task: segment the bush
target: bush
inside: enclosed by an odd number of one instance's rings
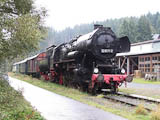
[[[21,93],[21,91],[16,91],[11,87],[10,86],[6,80],[2,78],[0,78],[0,120],[28,120],[26,119],[31,120],[43,120],[43,119],[40,115],[39,113],[34,110],[33,109],[28,102],[25,101]]]

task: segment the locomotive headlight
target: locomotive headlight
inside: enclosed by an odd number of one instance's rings
[[[98,74],[97,73],[99,72],[98,68],[94,68],[94,73]]]
[[[125,74],[125,69],[123,67],[121,70],[122,75],[123,74]]]

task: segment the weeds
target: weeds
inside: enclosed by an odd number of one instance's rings
[[[156,110],[151,113],[151,120],[160,120],[160,105],[159,105]]]
[[[143,107],[145,106],[141,104],[140,103],[136,109],[135,113],[141,115],[147,115],[147,110]]]

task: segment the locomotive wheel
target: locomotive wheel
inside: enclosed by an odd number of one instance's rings
[[[81,87],[80,85],[81,89],[82,92],[87,92],[87,86],[89,86],[85,83],[81,83]]]
[[[88,88],[87,90],[88,85],[85,83],[76,83],[74,86],[74,88],[80,90],[78,91],[87,92]]]
[[[96,85],[96,83],[93,89],[92,86],[92,82],[90,82],[88,86],[88,93],[90,93],[92,95],[96,95],[97,94]]]
[[[66,81],[67,81],[67,77],[65,76],[63,76],[63,85],[67,87],[68,85]]]
[[[118,90],[116,86],[116,83],[112,83],[114,84],[112,85],[110,90],[112,94],[113,93],[114,94],[118,92]]]
[[[91,94],[93,95],[97,95],[97,91],[95,86],[93,89],[92,87],[92,91]]]
[[[68,86],[68,78],[67,73],[66,71],[63,75],[63,84],[64,86]]]
[[[46,81],[44,77],[41,75],[40,76],[40,80],[45,81]]]
[[[74,83],[73,86],[74,88],[80,90],[78,91],[82,91],[81,85],[77,83]]]
[[[72,87],[73,85],[72,86],[73,76],[71,73],[71,72],[67,72],[67,81],[66,82],[68,87]]]

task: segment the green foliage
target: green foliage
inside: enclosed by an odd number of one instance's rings
[[[122,23],[119,29],[119,36],[128,36],[130,40],[130,41],[134,42],[138,42],[135,40],[136,32],[137,34],[137,30],[136,26],[137,28],[135,21],[135,19],[133,18],[129,18],[131,19],[125,19]]]
[[[160,34],[160,14],[157,12],[158,13],[154,14],[149,13],[146,15],[139,17],[129,17],[117,19],[110,19],[103,21],[99,21],[94,23],[77,25],[75,27],[71,28],[66,28],[66,29],[61,31],[57,31],[52,28],[48,28],[48,36],[45,41],[41,43],[41,48],[43,48],[43,49],[53,44],[57,45],[61,43],[70,41],[70,40],[78,35],[86,34],[87,33],[92,31],[93,29],[93,24],[101,24],[107,27],[111,27],[118,37],[121,37],[127,35],[132,43],[144,41],[149,40],[151,40],[151,34],[155,33]]]
[[[9,56],[10,60],[12,58],[18,57],[17,56],[26,54],[32,51],[37,50],[39,41],[45,36],[45,30],[43,26],[42,25],[42,21],[46,14],[46,13],[45,9],[41,9],[40,11],[36,11],[33,6],[33,0],[0,0],[0,61],[4,60],[5,59]]]
[[[48,35],[44,41],[40,42],[40,45],[41,51],[45,50],[45,48],[46,48],[54,44],[54,45],[58,45],[64,42],[68,42],[69,41],[75,37],[79,35],[85,34],[93,30],[93,24],[86,24],[82,25],[78,25],[73,28],[74,29],[68,28],[64,29],[66,30],[61,31],[57,31],[52,28],[48,28]]]
[[[36,119],[40,120],[44,120],[45,119],[41,117],[39,113],[32,109],[32,107],[24,100],[22,94],[21,96],[21,91],[18,92],[16,91],[11,87],[9,85],[7,81],[1,78],[0,79],[0,120],[38,120]]]
[[[138,27],[136,28],[138,28],[137,32],[137,36],[136,39],[140,41],[150,40],[151,38],[152,31],[151,30],[151,25],[147,18],[145,16],[141,16],[138,22]]]
[[[147,16],[146,16],[152,25],[153,27],[153,32],[156,33],[160,33],[160,13],[158,12],[155,14],[148,13]]]
[[[31,0],[14,0],[15,5],[15,9],[16,9],[18,14],[26,14],[30,12],[31,12],[32,8],[33,10],[33,5],[32,7],[33,1]]]
[[[32,11],[33,9],[33,5],[32,7],[33,1],[31,0],[0,0],[0,4],[1,2],[0,7],[0,12],[5,13],[7,13],[11,15],[12,14],[20,15],[22,14],[26,14]]]

